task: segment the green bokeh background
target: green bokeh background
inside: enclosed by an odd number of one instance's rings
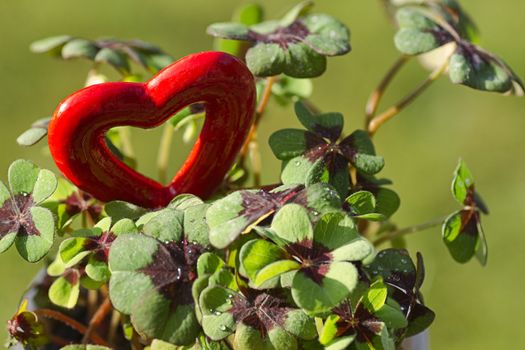
[[[427,280],[424,289],[427,303],[436,311],[437,317],[431,331],[433,349],[497,349],[520,348],[525,340],[522,324],[525,257],[525,234],[525,165],[523,161],[525,121],[525,100],[478,92],[450,84],[447,78],[442,78],[413,105],[380,130],[376,138],[377,151],[387,159],[383,175],[392,179],[402,199],[402,207],[394,219],[402,227],[445,215],[456,208],[449,191],[452,172],[459,157],[463,156],[476,176],[477,186],[491,209],[491,215],[483,220],[490,247],[489,265],[483,269],[474,261],[463,266],[453,263],[441,241],[439,229],[434,229],[412,236],[409,245],[411,252],[421,251],[426,258]],[[82,86],[89,64],[83,61],[62,62],[30,53],[27,46],[35,39],[64,33],[88,37],[114,36],[121,38],[140,38],[157,44],[178,58],[190,53],[211,49],[212,41],[204,32],[208,24],[229,19],[234,8],[244,2],[237,0],[168,0],[146,1],[134,0],[50,1],[19,0],[0,2],[0,177],[4,180],[9,163],[18,158],[32,159],[40,165],[55,168],[44,146],[27,149],[17,147],[15,139],[33,120],[49,115],[61,99]],[[386,18],[377,0],[319,0],[317,10],[335,15],[351,27],[353,52],[341,58],[330,59],[327,74],[315,80],[314,103],[324,110],[344,112],[347,132],[362,126],[364,105],[368,95],[397,56],[392,43],[393,28]],[[518,74],[525,75],[525,46],[522,27],[525,2],[513,0],[462,0],[463,4],[481,26],[482,45],[506,59]],[[7,320],[16,310],[19,297],[34,274],[42,266],[25,263],[13,249],[0,257],[0,320]],[[160,130],[134,132],[141,171],[154,175],[154,155]],[[258,137],[263,141],[277,128],[298,126],[291,109],[270,103]],[[397,80],[384,103],[385,107],[424,78],[426,73],[415,61],[403,71],[402,78]],[[265,141],[261,145],[264,167],[263,182],[276,182],[280,165],[272,156]],[[268,16],[280,16],[294,1],[264,1]],[[175,171],[188,151],[188,147],[177,146],[171,171]]]

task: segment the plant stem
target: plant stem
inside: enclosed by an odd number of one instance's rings
[[[258,104],[254,115],[254,123],[240,152],[239,161],[239,166],[243,167],[249,152],[251,155],[252,165],[252,169],[254,172],[254,184],[260,184],[260,173],[256,173],[260,170],[260,155],[256,155],[252,152],[258,152],[258,148],[256,144],[257,129],[270,99],[273,85],[277,80],[277,76],[271,76],[266,79],[266,84],[261,99]]]
[[[254,186],[258,188],[261,184],[261,171],[262,167],[261,158],[257,142],[251,142],[249,145],[249,151],[254,179]],[[254,139],[255,141],[256,139],[256,133]]]
[[[166,183],[167,179],[167,170],[168,166],[171,147],[172,142],[174,133],[174,128],[168,121],[165,125],[163,132],[159,149],[157,164],[158,170],[158,174],[159,182],[162,184]]]
[[[266,83],[261,99],[258,104],[255,112],[254,119],[254,123],[252,127],[245,143],[241,151],[241,160],[245,159],[248,152],[249,144],[253,140],[256,130],[265,111],[269,101],[271,94],[272,87],[278,77],[273,76],[266,79]]]
[[[84,335],[87,331],[87,327],[82,324],[74,319],[60,312],[54,310],[48,309],[38,309],[33,312],[39,317],[42,317],[52,319],[61,322],[71,328]],[[89,338],[98,345],[109,347],[109,344],[97,334],[94,331]]]
[[[382,125],[395,116],[400,113],[403,109],[409,105],[419,96],[435,81],[445,72],[448,66],[448,59],[446,59],[444,64],[435,70],[414,90],[402,99],[396,104],[388,109],[384,112],[377,116],[372,119],[368,125],[368,132],[372,137]]]
[[[95,328],[100,325],[105,318],[112,309],[112,306],[109,298],[106,298],[96,311],[90,321],[87,329],[84,335],[82,340],[82,344],[87,344]]]
[[[380,236],[375,240],[373,242],[374,246],[378,246],[385,242],[394,240],[395,239],[406,235],[426,230],[433,227],[441,225],[447,217],[442,217],[431,221],[413,226],[408,227],[394,231],[392,231]]]
[[[411,57],[409,56],[403,55],[398,58],[388,71],[379,84],[370,96],[367,103],[365,112],[366,114],[366,118],[365,127],[369,127],[368,126],[375,115],[377,111],[380,102],[387,88],[390,84],[393,79],[404,65],[408,62]]]
[[[110,326],[108,334],[108,339],[111,344],[113,344],[117,333],[117,330],[119,326],[121,318],[121,314],[116,310],[113,310],[111,319],[110,324]]]

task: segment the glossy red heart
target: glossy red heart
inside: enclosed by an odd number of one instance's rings
[[[221,183],[230,169],[252,126],[256,98],[254,78],[243,62],[228,54],[216,52],[204,52],[185,57],[167,67],[146,83],[113,82],[94,85],[83,89],[66,98],[58,107],[50,123],[48,136],[51,153],[58,167],[66,177],[81,189],[103,201],[124,200],[144,207],[153,208],[164,206],[177,194],[190,193],[203,197],[211,195]],[[119,126],[130,126],[148,129],[159,126],[182,108],[197,102],[205,102],[206,116],[202,130],[189,156],[170,184],[165,186],[131,169],[118,159],[108,148],[105,141],[105,133],[111,128]]]

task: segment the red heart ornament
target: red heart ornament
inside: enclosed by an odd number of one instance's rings
[[[58,167],[65,176],[78,187],[103,201],[122,200],[149,208],[165,207],[175,195],[183,193],[190,193],[203,197],[211,195],[221,183],[231,167],[247,136],[252,125],[256,96],[254,78],[243,62],[228,54],[217,52],[204,52],[185,57],[167,67],[146,83],[111,82],[91,86],[78,91],[61,102],[54,114],[49,126],[48,140],[51,153]],[[111,128],[119,126],[129,126],[147,129],[159,126],[182,108],[197,102],[205,102],[206,116],[202,130],[189,156],[170,184],[165,186],[129,168],[108,149],[105,140],[105,133]]]

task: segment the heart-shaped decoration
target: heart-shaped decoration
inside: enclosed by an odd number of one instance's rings
[[[111,82],[90,86],[71,95],[58,106],[49,125],[49,145],[51,153],[58,167],[66,177],[81,189],[103,201],[124,200],[144,207],[155,208],[167,205],[174,196],[181,193],[190,193],[203,197],[209,196],[219,186],[230,169],[252,126],[256,97],[254,78],[243,62],[228,54],[217,52],[204,52],[185,57],[167,67],[146,83]],[[165,186],[129,168],[110,151],[105,142],[105,134],[109,129],[119,126],[129,126],[147,129],[159,126],[182,108],[197,102],[205,102],[206,117],[202,130],[189,156],[170,184]]]

